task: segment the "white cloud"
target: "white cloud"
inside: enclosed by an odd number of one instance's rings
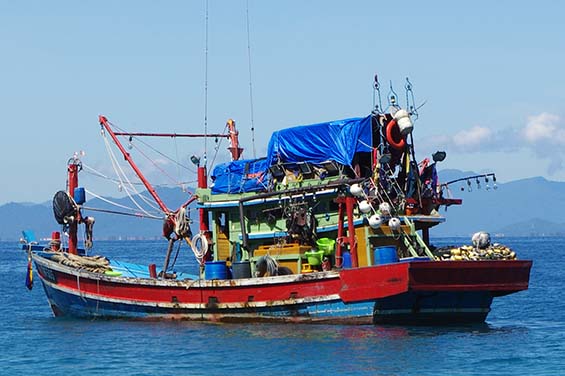
[[[445,150],[453,152],[464,153],[482,152],[483,151],[492,149],[493,143],[496,143],[497,134],[496,134],[489,128],[481,126],[475,126],[469,129],[460,131],[453,135],[438,135],[418,141],[418,147],[422,150],[432,152],[436,150]]]
[[[527,125],[521,131],[522,136],[527,143],[537,143],[541,141],[561,142],[565,141],[565,133],[563,129],[559,129],[560,118],[557,115],[546,113],[545,112],[538,115],[528,117]]]
[[[565,122],[560,116],[546,112],[535,115],[529,116],[523,126],[492,129],[481,125],[474,126],[451,135],[447,134],[421,140],[419,146],[424,150],[431,153],[435,150],[444,150],[457,153],[500,152],[511,153],[520,150],[528,150],[539,159],[548,162],[547,173],[552,174],[565,170]]]
[[[459,132],[450,138],[451,140],[456,147],[462,150],[471,151],[479,149],[491,140],[493,136],[493,132],[488,128],[479,126],[475,126],[468,130],[464,130]]]

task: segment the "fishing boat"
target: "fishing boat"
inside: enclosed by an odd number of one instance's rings
[[[272,134],[265,158],[243,159],[235,122],[229,119],[226,134],[204,134],[203,137],[224,137],[230,140],[231,161],[218,164],[209,176],[207,166],[196,157],[191,158],[198,167],[198,189],[177,209],[169,209],[123,145],[123,140],[148,136],[183,137],[179,134],[118,132],[105,116],[98,117],[102,133],[109,136],[162,211],[164,239],[167,243],[163,266],[134,264],[98,255],[92,246],[94,221],[86,212],[84,188],[79,186],[78,176],[82,166],[81,156],[74,155],[67,163],[68,178],[66,190],[57,192],[53,200],[55,218],[66,237],[55,231],[49,244],[39,245],[29,239],[23,245],[29,256],[28,284],[33,261],[54,315],[92,319],[100,318],[167,319],[237,322],[267,321],[346,324],[444,324],[485,322],[493,299],[527,289],[532,261],[519,259],[513,250],[491,242],[487,233],[478,233],[471,244],[437,249],[430,243],[430,228],[445,222],[439,208],[463,203],[450,195],[449,184],[439,182],[436,167],[447,155],[440,151],[421,161],[416,160],[413,133],[418,108],[409,102],[402,109],[392,95],[387,108],[377,104],[368,116],[293,127],[276,131]],[[193,252],[199,267],[193,274],[170,269],[174,244],[182,244]],[[77,233],[81,225],[86,226],[85,249],[79,247]],[[198,212],[198,229],[192,229],[190,214]],[[495,174],[483,174],[471,178],[495,181]]]

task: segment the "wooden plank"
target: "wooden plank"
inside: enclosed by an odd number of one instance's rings
[[[368,246],[367,237],[367,226],[362,226],[355,229],[355,234],[357,242],[358,263],[359,267],[369,266],[372,265],[371,257],[370,255],[371,253]]]

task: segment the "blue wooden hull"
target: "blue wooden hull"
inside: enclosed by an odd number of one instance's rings
[[[54,315],[58,317],[72,317],[90,319],[96,318],[105,319],[112,319],[119,318],[149,320],[156,319],[171,319],[205,321],[240,322],[251,321],[257,322],[264,321],[284,321],[322,323],[369,324],[373,322],[374,301],[346,304],[339,300],[327,302],[318,302],[256,308],[233,308],[228,311],[218,309],[170,307],[165,307],[154,305],[142,305],[123,302],[116,302],[82,296],[63,291],[53,286],[48,282],[42,281],[44,289]]]
[[[268,321],[349,324],[391,323],[396,324],[447,324],[484,322],[489,312],[493,297],[519,291],[525,287],[523,278],[513,279],[520,271],[527,276],[531,262],[518,263],[502,262],[489,265],[483,262],[474,263],[414,262],[309,274],[227,280],[203,280],[188,278],[180,280],[151,279],[147,274],[147,267],[112,262],[113,267],[129,271],[129,275],[117,277],[83,271],[51,261],[47,255],[35,254],[34,260],[54,316],[66,316],[91,319],[95,318],[162,319],[238,322]],[[453,271],[458,271],[456,279]],[[442,272],[448,279],[441,277]]]

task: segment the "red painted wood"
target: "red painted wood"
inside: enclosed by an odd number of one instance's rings
[[[354,268],[358,267],[357,243],[355,233],[354,218],[353,213],[356,200],[354,197],[347,196],[345,200],[348,225],[348,241],[350,249],[352,267]]]
[[[310,297],[326,296],[340,293],[341,283],[339,278],[323,279],[310,279],[292,283],[265,284],[258,279],[258,283],[254,285],[233,287],[229,286],[198,287],[198,281],[195,281],[195,286],[187,289],[186,283],[174,286],[147,285],[119,283],[101,280],[82,278],[77,283],[77,277],[56,271],[57,285],[74,290],[79,290],[79,283],[81,292],[97,295],[101,297],[130,301],[140,301],[162,303],[170,303],[174,300],[180,303],[207,303],[212,296],[219,303],[245,303],[252,297],[253,302],[265,302]]]
[[[339,272],[339,277],[329,278],[317,278],[318,274],[306,274],[291,282],[282,280],[272,284],[272,279],[257,279],[255,283],[247,286],[237,285],[235,281],[214,283],[200,288],[199,281],[192,281],[192,286],[183,281],[165,281],[154,279],[132,280],[123,283],[105,279],[79,277],[58,271],[54,271],[58,286],[79,292],[126,302],[180,303],[205,304],[209,302],[243,304],[250,301],[269,303],[282,300],[291,305],[295,299],[306,298],[338,296],[347,303],[367,301],[399,294],[409,291],[492,291],[496,296],[527,289],[529,281],[529,273],[532,261],[494,261],[460,262],[451,261],[447,262],[425,262],[401,263],[361,268],[346,269]]]
[[[70,197],[74,197],[74,191],[78,186],[78,170],[79,166],[77,161],[72,158],[68,165],[68,193]],[[78,211],[77,210],[76,219],[69,223],[69,227],[68,234],[69,232],[68,252],[72,254],[77,254],[78,242],[77,236],[78,226],[80,219]]]
[[[189,134],[167,133],[156,133],[134,132],[113,132],[117,136],[153,137],[159,137],[182,138],[230,138],[230,134],[218,134],[214,133],[210,134]]]
[[[524,290],[528,288],[530,272],[532,261],[526,260],[518,260],[514,261],[459,261],[437,262],[419,262],[411,263],[409,272],[410,278],[410,289],[424,291],[452,291],[456,290],[467,291],[477,291],[481,290],[514,292]]]
[[[197,171],[197,175],[198,181],[197,179],[198,188],[207,188],[207,175],[206,166],[199,166]],[[199,228],[201,232],[205,232],[209,231],[208,213],[205,209],[201,208],[199,210],[199,220],[200,224]]]
[[[369,267],[358,269],[345,269],[340,272],[340,277],[342,284],[340,294],[341,299],[345,302],[355,302],[376,299],[399,294],[408,291],[409,275],[408,277],[409,263],[397,263],[386,265]]]

